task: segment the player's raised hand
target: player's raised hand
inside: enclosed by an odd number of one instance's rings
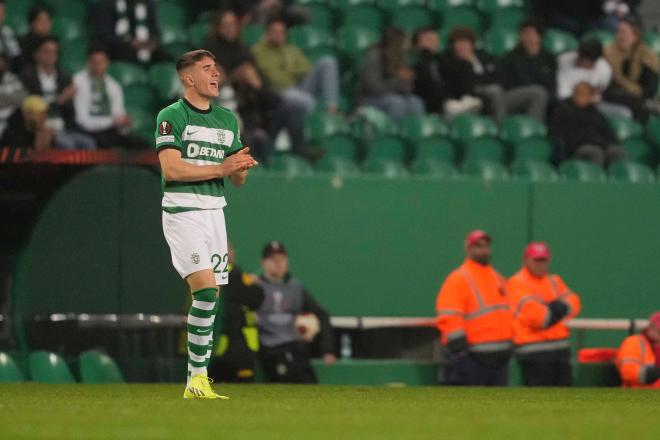
[[[221,177],[228,176],[240,171],[244,171],[257,165],[258,163],[249,153],[249,148],[244,148],[235,154],[226,158],[223,163],[219,165]]]

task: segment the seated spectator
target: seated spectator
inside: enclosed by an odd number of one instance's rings
[[[649,319],[649,325],[641,334],[629,336],[623,342],[620,347],[617,355],[616,362],[622,381],[623,387],[648,388],[660,388],[660,312],[655,312]]]
[[[25,89],[17,76],[10,71],[10,61],[7,53],[0,53],[0,139],[6,128],[8,119],[21,104],[23,100],[27,95]]]
[[[92,47],[88,54],[87,67],[75,75],[73,80],[76,90],[74,101],[76,123],[88,134],[94,138],[100,148],[107,148],[119,146],[138,149],[148,146],[148,141],[137,136],[126,134],[126,129],[130,128],[132,122],[124,106],[124,95],[121,85],[106,72],[110,64],[108,56],[105,50],[99,47]]]
[[[16,62],[21,53],[20,46],[17,40],[14,32],[11,27],[6,24],[6,0],[0,0],[0,55],[3,55],[9,59]]]
[[[250,80],[242,70],[249,68],[255,69],[255,60],[249,48],[241,41],[240,34],[240,25],[237,16],[232,10],[223,11],[216,15],[207,38],[204,44],[205,48],[213,53],[216,57],[216,61],[224,70],[231,80]]]
[[[430,27],[418,29],[413,38],[413,46],[417,56],[417,63],[415,67],[415,74],[414,93],[423,99],[426,111],[445,115],[450,118],[466,112],[479,111],[482,106],[481,100],[473,96],[466,95],[458,99],[450,99],[447,84],[442,73],[442,67],[443,61],[442,56],[438,54],[439,38],[437,31]]]
[[[593,88],[589,83],[581,82],[575,87],[572,97],[562,102],[555,111],[549,129],[559,149],[558,154],[560,160],[567,158],[573,158],[591,161],[601,166],[613,162],[626,159],[626,150],[620,145],[606,118],[600,113],[594,104],[595,93]]]
[[[599,110],[608,116],[618,116],[631,118],[632,114],[627,107],[602,101],[602,94],[609,85],[612,77],[612,70],[608,62],[602,57],[603,51],[601,43],[595,40],[580,43],[577,51],[566,52],[558,57],[558,89],[557,94],[559,99],[566,99],[571,96],[576,85],[581,82],[587,82],[592,86],[596,95],[595,101]]]
[[[546,100],[555,95],[556,83],[557,65],[555,56],[546,50],[543,46],[544,27],[541,22],[535,19],[528,19],[519,26],[519,45],[504,56],[500,63],[500,74],[503,87],[507,90],[517,89],[521,93],[534,93],[540,95],[547,94]]]
[[[482,51],[475,49],[476,36],[471,29],[463,27],[456,27],[449,35],[450,46],[445,65],[446,78],[455,97],[460,97],[466,95],[476,95],[483,99],[491,116],[499,123],[511,112],[525,113],[539,120],[544,121],[548,99],[548,94],[542,87],[534,86],[515,87],[505,90],[500,82],[496,61],[493,57]]]
[[[260,285],[264,291],[264,300],[257,312],[258,320],[260,347],[259,354],[268,382],[295,383],[314,383],[318,381],[311,365],[306,345],[306,338],[296,326],[296,320],[302,314],[310,313],[316,316],[320,329],[318,339],[324,361],[328,366],[337,361],[334,352],[334,340],[328,313],[315,301],[298,280],[291,277],[288,266],[288,255],[284,246],[278,242],[272,242],[264,247],[262,265],[264,273],[260,278]]]
[[[358,93],[360,105],[373,106],[386,113],[391,117],[398,120],[411,115],[424,113],[424,103],[413,91],[415,76],[414,70],[406,63],[405,54],[407,43],[404,31],[394,26],[386,29],[379,43],[368,50],[364,58],[359,75]]]
[[[280,113],[282,118],[281,125],[286,126],[291,142],[293,152],[315,160],[314,153],[304,147],[303,125],[305,117],[313,112],[320,99],[328,112],[337,112],[339,86],[337,60],[331,56],[321,57],[313,66],[299,48],[287,42],[287,26],[281,18],[275,18],[268,23],[263,40],[251,48],[258,67],[275,91],[280,93],[283,103]]]
[[[159,41],[160,33],[156,12],[156,3],[152,0],[102,0],[96,6],[93,24],[97,34],[97,38],[108,48],[110,59],[144,63],[168,60],[169,56],[161,50]]]
[[[19,73],[24,66],[32,62],[34,54],[38,46],[43,39],[51,35],[52,23],[51,13],[46,7],[37,5],[30,10],[28,15],[29,27],[29,31],[24,35],[19,38],[21,55],[15,67]]]
[[[48,104],[42,97],[35,95],[30,95],[22,103],[20,108],[16,110],[8,120],[7,125],[12,129],[5,130],[3,137],[0,141],[0,145],[21,148],[32,148],[38,151],[47,150],[53,146],[54,130],[46,125],[48,113]]]
[[[603,95],[606,101],[623,105],[629,108],[636,119],[643,121],[647,119],[649,114],[645,102],[656,95],[658,87],[658,76],[660,72],[660,61],[651,48],[642,41],[641,37],[642,33],[640,27],[632,21],[622,21],[617,28],[615,41],[605,48],[605,57],[611,66],[613,73],[613,80]]]
[[[20,78],[29,93],[42,96],[49,105],[47,125],[55,131],[55,147],[65,149],[96,149],[96,143],[94,139],[76,129],[73,101],[76,91],[69,75],[58,68],[59,52],[59,45],[56,39],[52,37],[45,37],[37,43],[34,55],[34,62],[24,67],[21,73]]]

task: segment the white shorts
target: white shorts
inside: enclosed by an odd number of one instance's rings
[[[181,277],[185,279],[189,275],[200,270],[209,269],[213,270],[217,285],[228,285],[228,270],[227,237],[223,209],[214,209],[212,210],[199,210],[176,213],[162,212],[162,220],[164,235],[171,252],[173,265]]]

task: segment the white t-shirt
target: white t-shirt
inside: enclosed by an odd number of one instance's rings
[[[571,96],[576,85],[582,82],[587,82],[597,89],[599,95],[610,83],[612,76],[612,70],[608,62],[602,56],[597,60],[592,69],[581,68],[576,65],[576,61],[578,57],[577,51],[573,51],[562,54],[558,58],[558,70],[557,79],[558,83],[557,94],[560,99],[564,99]]]

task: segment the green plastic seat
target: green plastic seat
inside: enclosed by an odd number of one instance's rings
[[[351,135],[338,134],[325,137],[320,140],[320,145],[325,151],[325,156],[330,157],[339,157],[354,160],[358,157],[358,153],[359,149],[357,140]]]
[[[633,183],[655,183],[656,177],[653,172],[648,166],[638,163],[630,161],[619,161],[610,165],[608,172],[610,179],[616,181],[623,181]]]
[[[467,27],[476,32],[480,32],[482,25],[481,18],[478,12],[472,8],[459,7],[445,10],[441,19],[441,28],[448,30],[450,30],[458,26]]]
[[[445,179],[453,179],[457,178],[461,175],[452,164],[445,161],[432,159],[433,158],[419,158],[412,163],[411,168],[413,175],[424,176]]]
[[[368,48],[379,41],[380,37],[379,31],[375,29],[354,25],[350,25],[348,26],[342,26],[337,32],[337,43],[339,48],[349,57],[355,57]]]
[[[60,356],[54,353],[45,351],[34,351],[29,354],[29,364],[30,376],[35,382],[55,384],[66,384],[75,383],[75,380],[68,366]]]
[[[86,39],[81,39],[77,40],[73,40],[63,44],[60,53],[60,67],[66,72],[72,75],[80,71],[85,68],[87,62],[88,40]]]
[[[538,182],[554,182],[559,180],[559,177],[556,171],[551,165],[546,162],[542,162],[530,160],[522,160],[520,161],[516,161],[512,166],[512,172],[514,176],[520,179]]]
[[[463,7],[472,8],[475,4],[475,0],[427,0],[427,6],[431,9],[437,11],[444,11],[449,10],[455,8]]]
[[[291,43],[299,47],[300,49],[305,50],[320,47],[331,47],[335,44],[333,38],[329,31],[322,27],[311,25],[302,25],[290,28],[288,35]]]
[[[358,165],[351,159],[344,157],[325,155],[316,165],[316,169],[318,172],[329,173],[340,177],[360,175],[361,171]]]
[[[391,24],[400,28],[409,34],[413,34],[419,28],[430,26],[433,24],[433,19],[431,15],[424,7],[418,6],[406,6],[398,9],[393,13]]]
[[[478,177],[484,180],[510,180],[510,175],[504,166],[498,163],[485,160],[474,160],[472,161],[467,161],[463,166],[463,171],[465,175],[473,177]]]
[[[127,112],[130,116],[132,120],[131,133],[142,136],[147,140],[152,140],[155,130],[155,125],[156,123],[153,111],[147,110],[137,107],[131,107],[127,106]]]
[[[124,378],[116,362],[108,355],[100,351],[92,350],[81,353],[79,357],[81,381],[82,383],[95,384],[120,383],[125,383]]]
[[[551,158],[553,150],[553,146],[549,139],[542,138],[533,138],[524,140],[513,145],[513,156],[515,161],[524,161],[528,160],[544,162],[548,162]]]
[[[156,105],[156,98],[153,90],[149,85],[135,84],[128,86],[123,90],[124,94],[125,106],[132,108],[140,108],[149,111],[153,111]]]
[[[162,48],[165,53],[173,59],[177,59],[184,53],[192,49],[190,45],[187,41],[185,42],[176,42],[162,45]]]
[[[646,32],[644,35],[644,40],[647,45],[657,54],[660,54],[660,32]]]
[[[493,120],[484,116],[464,114],[457,117],[452,121],[450,132],[450,136],[456,141],[460,143],[464,143],[483,137],[497,137],[497,126]]]
[[[527,13],[523,9],[517,8],[508,8],[496,11],[489,15],[490,30],[501,29],[507,29],[515,31],[518,31],[520,24],[527,18]]]
[[[157,18],[161,29],[165,29],[169,27],[179,28],[183,29],[187,25],[188,19],[187,10],[177,2],[169,2],[159,2],[156,11]]]
[[[269,160],[268,167],[269,171],[274,171],[282,173],[290,177],[307,176],[313,175],[314,171],[309,162],[297,156],[288,154],[280,154],[273,157]]]
[[[33,0],[26,0],[24,1],[10,1],[6,2],[6,16],[5,23],[10,26],[16,35],[17,36],[25,34],[29,30],[28,14],[33,5]]]
[[[514,48],[515,48],[518,43],[518,34],[515,30],[504,28],[497,28],[487,32],[483,37],[484,50],[496,57],[501,57]]]
[[[179,78],[177,74],[173,63],[166,62],[153,65],[149,70],[148,74],[149,82],[156,92],[157,97],[160,101],[165,102],[170,101],[182,94],[182,86]]]
[[[322,46],[324,47],[307,48],[309,49],[304,50],[304,54],[312,64],[321,58],[327,56],[331,56],[338,60],[339,55],[336,49],[332,47]],[[321,101],[317,100],[317,103]]]
[[[430,159],[449,163],[451,164],[456,162],[456,150],[454,145],[448,138],[435,137],[422,140],[416,144],[416,149],[415,156],[416,160],[425,160]]]
[[[108,73],[124,87],[127,87],[131,85],[138,85],[147,84],[149,77],[146,71],[138,65],[125,62],[113,62],[108,69]]]
[[[650,163],[652,152],[651,146],[645,141],[642,139],[634,138],[625,140],[622,144],[626,151],[628,155],[628,160],[639,163],[647,164]]]
[[[352,122],[350,126],[353,134],[358,138],[364,141],[368,141],[379,136],[390,135],[397,135],[399,131],[397,124],[385,113],[380,110],[373,107],[360,107],[358,113],[360,117]]]
[[[317,111],[305,119],[305,138],[311,142],[315,142],[325,137],[338,134],[347,134],[349,131],[349,127],[345,119],[340,114],[332,114],[321,111]]]
[[[527,139],[536,138],[541,138],[547,136],[547,131],[545,125],[541,122],[531,117],[522,115],[512,115],[502,121],[499,128],[500,137],[505,143],[514,144]]]
[[[491,138],[481,138],[472,140],[465,145],[464,158],[468,162],[485,160],[486,161],[498,163],[503,163],[504,157],[504,146],[498,140]]]
[[[448,128],[438,115],[434,114],[424,114],[406,117],[399,123],[401,136],[410,142],[415,143],[428,138],[442,136],[446,136],[448,133]]]
[[[660,116],[655,116],[650,118],[645,127],[646,137],[657,146],[660,146]]]
[[[402,8],[410,6],[426,6],[426,0],[379,0],[378,5],[384,9],[391,12],[393,15],[397,13]]]
[[[83,22],[88,18],[87,15],[88,11],[86,2],[82,2],[79,0],[41,0],[37,3],[47,6],[52,13],[54,17],[65,17],[70,19],[79,23]]]
[[[400,138],[390,136],[376,138],[367,145],[367,158],[383,158],[401,162],[403,162],[406,158],[407,149],[405,144]]]
[[[246,24],[241,30],[241,37],[244,43],[248,46],[252,46],[258,42],[259,42],[263,35],[264,31],[263,26],[255,24]]]
[[[310,24],[314,26],[323,28],[327,30],[333,29],[335,25],[335,13],[331,8],[326,5],[319,3],[314,3],[306,6],[306,9],[309,11],[311,18]]]
[[[0,351],[0,383],[14,383],[23,382],[25,379],[23,374],[12,357],[8,354]]]
[[[180,27],[174,25],[161,28],[160,41],[162,45],[167,45],[175,43],[188,43],[188,37],[186,32],[185,27]]]
[[[87,37],[87,29],[83,26],[84,21],[80,21],[67,17],[55,17],[53,20],[51,33],[55,37],[62,43],[70,42],[74,40],[82,39]]]
[[[385,15],[381,9],[373,5],[367,4],[362,4],[357,6],[356,6],[342,16],[342,26],[352,26],[367,27],[371,29],[382,30],[386,22]]]
[[[334,0],[334,6],[345,14],[350,12],[353,8],[358,6],[367,4],[370,5],[375,5],[377,2],[377,0]]]
[[[615,37],[613,33],[608,31],[595,29],[596,30],[591,30],[583,34],[580,41],[596,41],[600,42],[604,46],[605,46],[613,42]]]
[[[626,118],[620,117],[609,117],[608,121],[617,138],[621,142],[633,138],[637,138],[641,137],[643,133],[643,129],[640,123],[634,120]]]
[[[555,29],[550,29],[545,33],[543,42],[546,49],[554,55],[558,55],[565,52],[577,49],[578,43],[577,39],[572,35],[566,32]]]
[[[525,0],[477,0],[476,3],[477,9],[483,13],[490,14],[500,10],[509,8],[518,9],[522,9],[526,7]]]
[[[398,161],[380,157],[368,158],[363,164],[362,169],[365,173],[377,174],[387,178],[395,178],[408,177],[409,173],[405,166],[400,162]]]
[[[206,22],[197,22],[192,25],[188,27],[188,40],[194,49],[202,48],[207,37],[209,32],[210,25]]]
[[[572,180],[586,182],[603,182],[607,180],[604,170],[599,166],[593,163],[585,161],[573,159],[565,162],[560,165],[560,173],[561,177],[567,180]]]

